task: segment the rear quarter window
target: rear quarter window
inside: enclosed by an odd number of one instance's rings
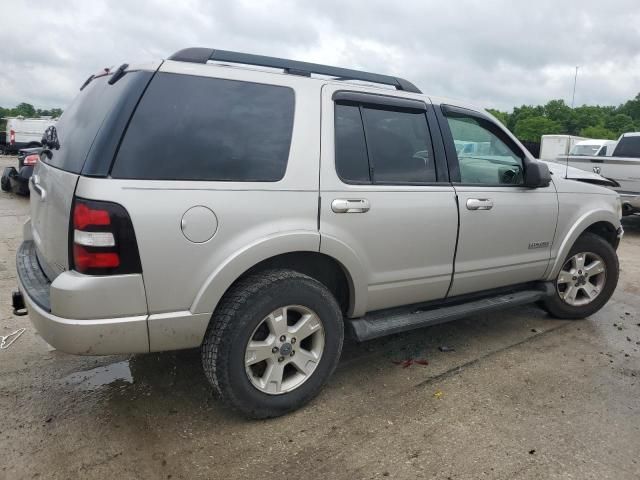
[[[273,182],[282,179],[285,174],[292,135],[294,112],[294,92],[291,88],[230,80],[166,73],[158,73],[151,82],[138,107],[125,134],[112,170],[112,177],[119,178],[170,180],[244,181]]]

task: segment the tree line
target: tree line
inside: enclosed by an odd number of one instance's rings
[[[58,117],[62,114],[63,110],[59,108],[44,109],[36,108],[31,104],[23,102],[12,108],[8,108],[0,107],[0,130],[5,130],[6,120],[3,118],[10,117],[15,117],[22,116],[26,118],[30,118],[46,116]]]
[[[552,100],[543,106],[524,105],[514,108],[511,113],[492,109],[487,109],[522,141],[539,142],[542,135],[549,134],[565,134],[602,139],[617,139],[623,132],[640,131],[640,92],[636,97],[618,106],[593,106],[585,105],[573,108],[569,107],[563,100]]]
[[[623,133],[633,131],[640,131],[640,92],[635,98],[617,106],[594,106],[584,105],[572,109],[562,100],[552,100],[544,105],[524,105],[514,108],[512,112],[506,112],[494,109],[487,109],[495,116],[522,141],[539,142],[542,135],[549,134],[562,134],[577,135],[590,138],[609,139],[616,139]],[[26,118],[44,116],[58,117],[62,114],[63,110],[59,108],[45,109],[37,109],[29,103],[21,103],[13,108],[6,108],[0,107],[0,118],[22,116]],[[0,119],[0,130],[4,129],[5,121]]]

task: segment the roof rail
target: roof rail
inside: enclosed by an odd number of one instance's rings
[[[197,63],[207,63],[208,60],[284,69],[285,73],[304,76],[309,76],[313,74],[330,76],[340,80],[357,80],[394,86],[398,90],[416,93],[422,93],[417,87],[410,82],[401,78],[385,75],[324,65],[266,56],[221,50],[194,47],[181,50],[175,53],[168,58],[170,60]]]

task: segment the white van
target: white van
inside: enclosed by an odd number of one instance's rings
[[[569,155],[580,156],[611,156],[616,146],[617,142],[612,140],[596,139],[590,139],[575,143],[575,145],[570,149]]]
[[[7,153],[14,153],[23,148],[33,148],[42,146],[40,142],[46,128],[56,123],[57,119],[47,116],[36,118],[25,118],[20,116],[18,117],[7,117],[6,134],[6,140],[5,149]]]

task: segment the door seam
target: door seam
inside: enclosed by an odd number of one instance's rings
[[[453,191],[454,189],[456,207],[457,217],[457,232],[455,246],[453,255],[452,266],[452,270],[450,283],[444,298],[448,298],[452,288],[454,280],[455,275],[456,263],[456,258],[458,249],[460,233],[460,211],[459,198],[456,189],[452,184]]]

